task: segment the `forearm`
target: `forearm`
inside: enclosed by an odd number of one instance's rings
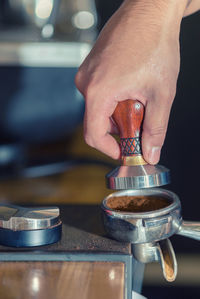
[[[187,7],[184,13],[184,17],[194,13],[194,12],[198,12],[196,11],[200,10],[200,0],[189,0]]]

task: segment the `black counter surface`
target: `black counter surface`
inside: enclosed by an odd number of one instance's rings
[[[0,252],[9,252],[14,251],[18,252],[31,251],[35,251],[45,253],[53,252],[74,253],[82,252],[95,253],[120,254],[127,255],[131,255],[131,249],[129,243],[122,243],[109,238],[106,234],[104,230],[101,218],[101,211],[100,206],[94,205],[67,205],[63,206],[60,206],[61,217],[63,224],[62,235],[62,239],[58,243],[46,246],[27,248],[15,248],[3,246],[0,246]]]

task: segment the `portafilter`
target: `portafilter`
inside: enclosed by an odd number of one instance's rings
[[[173,248],[169,239],[172,235],[176,234],[198,240],[200,240],[200,222],[190,222],[182,220],[181,209],[181,204],[177,195],[170,191],[159,188],[154,189],[150,188],[151,189],[119,191],[108,196],[102,201],[103,220],[105,228],[109,236],[119,241],[131,243],[133,256],[139,261],[143,263],[147,263],[156,261],[160,261],[164,276],[168,281],[172,281],[176,278],[177,270],[177,263]]]

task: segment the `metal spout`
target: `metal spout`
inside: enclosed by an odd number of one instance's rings
[[[135,258],[139,261],[143,263],[159,262],[161,266],[163,273],[164,278],[168,281],[171,282],[175,280],[177,275],[177,263],[175,254],[171,243],[169,239],[166,239],[159,242],[151,243],[136,244],[132,244],[132,252]]]

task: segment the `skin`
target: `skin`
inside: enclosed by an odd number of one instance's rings
[[[84,133],[85,141],[91,146],[106,154],[114,159],[120,159],[120,149],[118,143],[110,134],[117,133],[117,129],[111,118],[118,102],[128,99],[136,99],[145,105],[145,115],[142,130],[142,146],[143,156],[146,161],[151,164],[156,164],[160,158],[160,152],[165,138],[171,106],[175,97],[177,80],[180,66],[179,35],[182,17],[195,12],[200,6],[200,0],[196,1],[181,0],[126,0],[106,24],[99,36],[92,50],[80,67],[76,77],[76,83],[77,87],[84,96],[86,101],[86,107],[84,121]]]

